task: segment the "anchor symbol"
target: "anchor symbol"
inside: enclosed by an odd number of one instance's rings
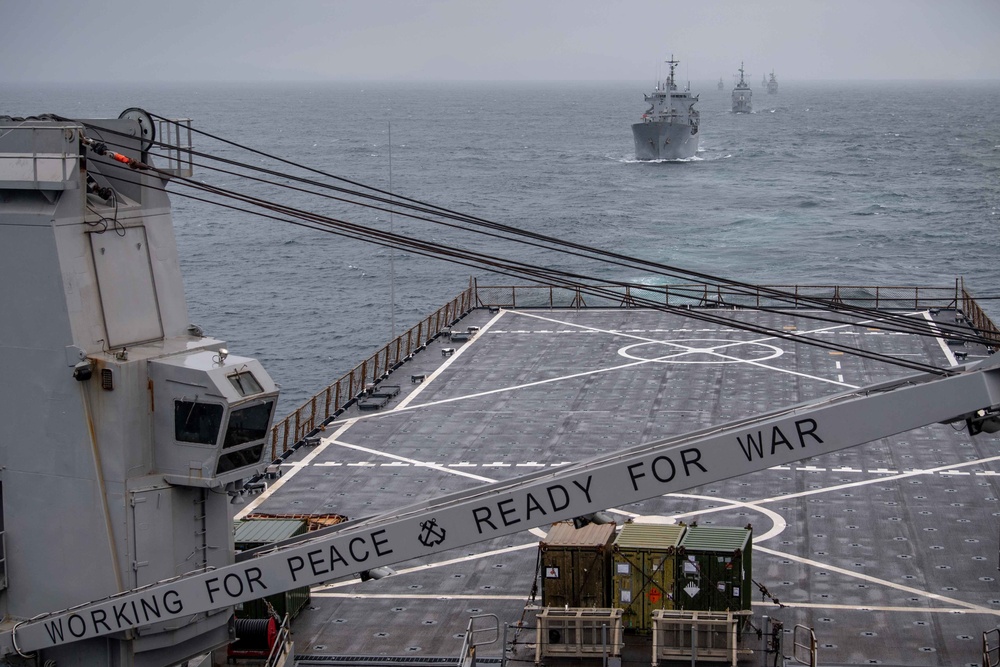
[[[446,533],[445,529],[438,526],[436,519],[431,519],[421,523],[421,527],[422,531],[419,537],[420,542],[425,546],[429,547],[440,544],[444,541]]]

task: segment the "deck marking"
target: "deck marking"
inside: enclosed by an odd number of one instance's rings
[[[462,353],[466,349],[474,342],[477,336],[475,336],[467,343],[457,348],[453,354],[444,361],[440,366],[424,379],[417,388],[412,391],[397,404],[390,412],[399,410],[404,408],[411,402],[434,380],[456,360]],[[507,311],[501,309],[498,313],[479,329],[478,336],[486,333]]]
[[[837,385],[852,389],[858,389],[858,385],[844,383],[842,375],[836,380],[773,366],[762,362],[784,354],[784,350],[775,346],[768,346],[780,352],[773,357],[767,357],[762,360],[745,359],[740,357],[731,356],[718,352],[722,349],[753,344],[763,345],[763,343],[751,341],[723,341],[724,344],[703,348],[690,347],[675,354],[661,356],[646,360],[655,363],[662,363],[669,362],[673,358],[692,353],[699,353],[708,354],[718,357],[721,361],[693,362],[680,361],[676,363],[740,363],[754,366],[768,370]],[[626,352],[632,347],[636,347],[642,343],[622,347],[617,353],[625,357],[639,359],[630,355]],[[685,347],[680,345],[678,341],[658,341],[659,344]]]
[[[268,485],[266,489],[257,496],[235,515],[234,519],[241,519],[254,510],[279,489],[300,470],[311,465],[312,461],[330,445],[336,437],[345,432],[355,423],[352,419],[344,422],[333,434],[322,440],[320,445],[313,448],[311,452],[300,461],[293,464],[291,468],[275,481]]]
[[[921,475],[928,475],[945,471],[998,461],[1000,461],[1000,455],[958,463],[952,463],[934,468],[906,470],[902,473],[886,477],[880,477],[837,485],[790,494],[776,496],[747,502],[750,504],[760,504],[786,500],[821,493],[857,487],[875,483],[879,483]]]
[[[663,497],[677,497],[707,500],[728,503],[726,506],[699,509],[688,512],[669,515],[673,519],[699,514],[714,513],[737,507],[742,507],[756,511],[760,509],[763,504],[856,487],[915,476],[939,473],[966,474],[971,473],[959,473],[955,468],[972,466],[1000,460],[1000,455],[987,458],[945,465],[936,468],[912,470],[889,477],[879,477],[795,493],[748,501],[740,501],[717,497],[678,493],[668,494]],[[768,513],[777,526],[779,520],[784,530],[785,520],[779,513]],[[773,530],[754,538],[754,543],[773,537]],[[877,468],[873,472],[881,474],[896,472]],[[987,474],[1000,474],[988,471],[976,475]]]
[[[572,327],[578,330],[600,333],[605,333],[617,336],[621,336],[625,337],[653,343],[661,341],[649,337],[632,335],[621,330],[603,329],[596,327],[568,322],[536,314],[519,311],[511,311],[512,315],[535,318],[544,321],[565,326]]]
[[[755,543],[754,550],[763,552],[773,556],[790,559],[797,562],[865,581],[889,587],[904,592],[925,597],[976,611],[985,614],[1000,616],[1000,610],[994,610],[971,603],[923,590],[853,571],[826,563],[788,553],[766,548]]]
[[[373,455],[387,457],[403,463],[407,463],[413,466],[427,468],[465,477],[479,481],[490,483],[498,480],[493,479],[471,473],[434,462],[421,461],[374,449],[350,443],[336,438],[332,438],[329,444],[334,444],[338,446],[363,452]]]
[[[883,322],[890,318],[873,318],[852,323],[846,322],[842,324],[829,326],[811,330],[806,330],[790,332],[794,337],[802,337],[827,332],[832,332],[837,329],[842,329],[846,327],[854,327],[861,326],[875,322]],[[772,336],[754,340],[749,342],[762,342],[781,338],[782,337]],[[927,312],[925,311],[913,311],[902,314],[903,316],[912,315],[919,315]],[[853,335],[861,335],[857,332],[851,331],[839,331],[838,334]]]
[[[555,468],[575,464],[571,461],[563,461],[548,463],[540,463],[536,461],[530,461],[519,463],[507,463],[498,461],[483,463],[475,463],[468,461],[462,461],[455,463],[439,463],[431,461],[422,461],[415,463],[407,461],[394,461],[382,463],[373,463],[369,461],[348,462],[334,461],[322,461],[311,464],[314,467],[409,467],[413,466],[441,468],[494,468],[527,467],[540,468],[544,467]],[[767,469],[774,471],[821,472],[875,474],[900,474],[899,469],[875,468],[868,469],[843,466],[832,468],[824,468],[808,465],[797,466],[779,465]],[[907,474],[937,474],[943,476],[964,476],[977,475],[981,476],[1000,475],[1000,472],[988,471],[965,472],[954,470],[953,467],[945,470],[912,468],[902,471]],[[301,467],[298,463],[281,463],[281,466],[289,469]],[[381,450],[370,450],[382,455]]]
[[[957,366],[958,362],[950,348],[948,346],[944,338],[939,335],[937,335],[936,340],[943,351],[951,366]],[[924,311],[923,316],[930,324],[930,328],[939,334],[940,334],[940,329],[928,311]]]
[[[403,405],[403,402],[381,415],[373,415],[369,418],[399,411],[406,411],[437,406],[459,401],[478,398],[495,394],[518,390],[524,388],[538,386],[591,375],[616,371],[649,363],[649,361],[639,361],[610,367],[597,369],[551,378],[479,392],[432,401],[415,405]],[[421,385],[427,384],[434,375],[430,375]],[[416,395],[416,391],[408,395],[407,400]]]
[[[754,505],[751,501],[742,501],[701,495],[681,493],[672,493],[664,496],[670,498],[683,498],[728,503],[726,506],[669,515],[669,518],[675,520],[682,517],[739,508],[744,508],[761,513],[771,519],[773,525],[769,531],[753,538],[753,544],[770,539],[778,535],[786,529],[787,523],[782,515],[776,511]]]
[[[465,399],[478,397],[580,377],[598,373],[619,370],[646,363],[655,363],[655,360],[640,360],[632,363],[584,372],[502,388],[422,404],[413,407],[429,407]],[[766,369],[851,388],[859,388],[855,385],[837,382],[831,379],[819,377],[738,358],[732,358],[736,361],[753,365]],[[617,333],[573,323],[562,323],[566,325],[601,333],[612,333],[644,341],[649,343],[664,344],[662,340]],[[419,392],[420,387],[388,412],[413,409],[407,405]],[[559,322],[541,315],[512,311],[502,311],[526,317],[531,317],[552,322]],[[713,349],[746,344],[748,341],[734,341]],[[449,364],[461,350],[461,348],[438,369],[442,369]],[[437,370],[420,385],[425,385],[436,376]],[[495,318],[483,328],[490,326],[497,319]]]
[[[450,559],[397,570],[395,576],[442,567],[524,550],[531,548],[538,549],[538,542],[532,541],[524,544],[497,549]],[[349,579],[344,581],[336,582],[315,587],[313,591],[320,591],[349,586],[361,583],[358,579]],[[547,532],[537,528],[530,531],[541,539],[545,539]],[[517,599],[524,599],[525,596],[521,596]]]
[[[781,605],[788,608],[831,609],[851,611],[874,612],[927,613],[942,613],[968,615],[977,613],[969,609],[949,607],[888,606],[882,605],[863,606],[844,604],[801,602],[789,601],[782,597]],[[771,602],[752,601],[753,606],[772,608],[778,606]]]
[[[785,351],[778,346],[767,344],[755,344],[770,350],[770,355],[755,359],[748,359],[717,353],[717,349],[733,347],[731,340],[724,339],[700,338],[692,339],[661,340],[656,343],[649,343],[645,342],[632,344],[619,349],[618,354],[627,358],[641,360],[653,361],[659,363],[704,364],[727,363],[758,361],[767,361],[782,356]],[[635,348],[653,344],[676,348],[676,352],[650,358],[634,356],[630,351]],[[717,357],[717,359],[706,361],[690,361],[680,358],[689,354],[702,354]],[[685,343],[694,343],[698,346],[693,345]]]
[[[457,600],[497,600],[520,601],[526,600],[526,595],[492,595],[484,594],[480,595],[462,594],[400,594],[396,593],[388,594],[343,593],[323,592],[318,589],[313,589],[311,595],[321,598],[364,599],[415,600],[438,600],[442,601]]]

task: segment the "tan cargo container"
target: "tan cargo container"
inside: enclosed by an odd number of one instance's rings
[[[616,524],[589,524],[577,530],[570,521],[553,524],[545,540],[540,543],[542,607],[599,608],[609,607],[608,599],[610,594],[609,567],[612,545],[615,535]]]

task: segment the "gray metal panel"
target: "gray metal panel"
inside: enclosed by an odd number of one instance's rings
[[[149,257],[149,249],[144,226],[126,227],[122,235],[110,231],[90,234],[90,239],[101,302],[108,339],[108,347],[114,348],[162,338],[163,331]]]
[[[133,578],[132,587],[138,587],[175,576],[173,562],[164,557],[172,555],[174,534],[170,527],[174,523],[172,496],[172,489],[162,488],[146,491],[136,491],[130,493],[133,516],[133,541],[131,558],[128,567],[132,570]]]

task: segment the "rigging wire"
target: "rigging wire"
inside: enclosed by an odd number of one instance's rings
[[[907,317],[823,298],[797,294],[793,295],[775,288],[753,285],[625,256],[618,254],[470,216],[388,192],[328,173],[227,140],[202,130],[192,129],[192,131],[244,150],[388,196],[384,198],[346,189],[280,172],[184,148],[185,152],[249,169],[306,183],[315,187],[330,189],[388,204],[388,210],[348,199],[343,201],[385,212],[392,212],[392,203],[415,202],[421,205],[403,204],[408,209],[422,211],[440,211],[444,217],[502,231],[515,237],[503,236],[497,237],[531,245],[535,244],[524,241],[522,237],[542,240],[546,242],[578,249],[617,260],[609,263],[636,269],[650,270],[661,275],[683,279],[696,278],[720,287],[724,285],[737,293],[758,297],[763,294],[778,301],[794,304],[811,303],[823,309],[849,312],[876,317],[880,320],[899,320],[907,333],[938,336],[942,327],[947,328],[947,323],[935,323],[935,328]],[[541,245],[547,249],[594,259],[593,255],[561,250],[551,246]],[[437,224],[448,225],[442,221],[418,217],[414,218]],[[458,227],[456,228],[492,236],[480,230]],[[226,172],[246,178],[251,177],[237,172]],[[959,336],[964,335],[957,327],[953,327]],[[274,183],[280,187],[290,187],[285,184]],[[173,122],[159,116],[154,116],[164,121]],[[176,151],[176,146],[166,145]],[[320,193],[310,192],[321,197]]]
[[[839,311],[872,318],[871,328],[916,335],[938,337],[944,334],[955,340],[978,341],[975,337],[968,334],[966,329],[940,322],[933,322],[888,312],[800,294],[791,294],[770,288],[757,286],[748,294],[758,299],[762,292],[778,302],[786,301],[794,303],[809,302],[819,305],[821,312]],[[392,214],[391,206],[387,209],[306,189],[200,163],[191,161],[191,165],[251,180],[364,207]],[[405,216],[466,231],[473,231],[484,235],[586,258],[591,260],[598,259],[590,255],[570,250],[563,250],[539,243],[478,230],[473,230],[450,223],[402,213]],[[231,160],[198,153],[211,159],[267,173],[271,173],[304,182],[314,182]],[[798,313],[803,318],[842,324],[852,324],[846,320],[819,316],[814,313]],[[631,268],[649,270],[644,266],[636,266],[637,261],[627,257],[628,261],[604,260],[610,264]],[[779,313],[781,309],[758,304],[754,308],[764,312]],[[690,278],[685,274],[667,273],[659,272],[667,277]],[[683,294],[685,290],[674,287],[673,292]],[[747,292],[737,289],[736,294],[747,294]],[[655,263],[638,262],[645,265]],[[696,293],[687,296],[698,297]],[[772,295],[781,294],[784,298]]]
[[[627,285],[619,282],[599,279],[595,281],[606,286],[588,285],[582,282],[587,276],[555,269],[546,269],[508,259],[500,259],[492,256],[399,235],[277,204],[249,195],[206,184],[184,177],[178,177],[185,185],[204,193],[227,197],[248,205],[260,207],[273,213],[266,213],[180,192],[173,194],[252,214],[391,248],[396,247],[430,257],[443,258],[454,263],[479,269],[485,268],[496,273],[576,290],[581,293],[605,298],[622,299],[622,294],[612,288]],[[845,345],[733,319],[710,311],[692,310],[666,305],[634,294],[630,299],[632,303],[653,309],[678,313],[690,318],[715,324],[737,328],[771,337],[800,342],[925,372],[947,374],[952,371],[909,360],[905,360]],[[153,189],[162,190],[166,189],[147,185]],[[840,323],[845,326],[857,323]]]
[[[692,271],[653,262],[647,262],[615,253],[553,237],[501,224],[393,193],[332,174],[223,138],[196,128],[192,128],[194,132],[198,133],[234,147],[329,178],[384,195],[390,199],[373,198],[385,202],[392,201],[397,202],[402,201],[432,209],[455,219],[486,226],[522,236],[543,240],[562,245],[636,263],[640,265],[679,272],[675,277],[694,277],[717,284],[748,289],[754,294],[760,293],[762,288],[751,284]],[[772,296],[779,298],[790,296],[779,290],[770,290]],[[830,300],[816,299],[819,305],[828,306]],[[330,187],[326,184],[310,181],[314,185],[321,187]],[[153,114],[154,117],[166,122],[172,122],[168,119]],[[810,298],[798,296],[799,301]],[[354,193],[358,196],[369,196],[362,193]],[[257,169],[252,165],[244,165],[248,168]],[[879,311],[869,310],[868,314]],[[769,288],[763,288],[766,293]]]
[[[216,195],[233,198],[248,204],[262,207],[270,210],[283,212],[309,221],[314,224],[327,225],[333,224],[336,225],[347,226],[352,230],[353,238],[360,238],[364,240],[372,240],[372,232],[366,228],[339,220],[332,218],[327,218],[289,207],[283,207],[259,198],[245,195],[214,186],[209,186],[197,182],[192,179],[180,178],[186,185],[200,189],[206,192],[210,192]],[[521,263],[510,263],[510,260],[503,260],[498,262],[493,258],[476,253],[473,266],[477,268],[486,268],[490,270],[494,270],[499,266],[506,266],[507,270],[506,275],[515,275],[517,277],[527,278],[534,281],[544,278],[544,282],[553,282],[556,277],[560,276],[557,283],[570,288],[581,289],[581,285],[571,281],[588,278],[577,274],[573,274],[561,272],[554,272],[554,270],[546,270],[540,271],[535,267],[527,268]],[[779,331],[756,325],[751,328],[744,323],[737,322],[730,318],[720,318],[716,316],[712,316],[712,318],[704,321],[711,321],[717,324],[723,324],[757,332],[781,338],[793,339],[802,341],[807,340],[806,336],[789,336],[787,332]],[[922,370],[930,370],[938,372],[947,372],[932,366],[921,365],[914,365],[913,362],[903,361],[882,355],[878,355],[878,358],[888,362],[912,368],[918,368]],[[423,246],[424,252],[434,254],[436,246],[438,256],[449,257],[453,260],[457,256],[454,249],[445,250],[448,246],[443,246],[432,244]],[[389,236],[389,240],[380,244],[390,247],[408,247],[403,238],[393,234]],[[808,339],[812,340],[814,344],[831,349],[846,349],[854,353],[859,352],[853,347],[843,346]],[[920,335],[932,335],[938,338],[941,334],[939,323],[931,323],[933,328],[928,332],[927,327],[921,326]],[[616,292],[611,293],[605,289],[590,287],[585,288],[591,292],[600,295],[621,298],[620,294]],[[650,302],[646,299],[632,295],[629,300],[638,304],[639,302],[648,303],[648,307],[654,307],[664,309],[663,305],[657,302]],[[879,320],[891,319],[884,311],[875,311],[867,308],[864,312],[876,315]],[[622,256],[612,253],[607,253],[584,246],[580,246],[590,251],[620,257]],[[610,285],[623,286],[628,285],[625,283],[619,283],[612,281],[599,281]],[[250,165],[243,165],[234,161],[226,161],[246,168],[259,169]],[[923,322],[918,320],[906,319],[907,324],[919,323],[923,324]],[[243,174],[239,174],[235,172],[226,172],[245,178],[254,178]],[[838,324],[850,325],[854,323],[835,320]],[[273,183],[270,184],[285,188],[285,184]],[[565,281],[562,276],[569,277],[570,282]],[[506,229],[515,229],[504,226],[499,226]],[[541,237],[551,241],[551,237],[543,237]],[[212,156],[206,156],[210,159],[217,159]],[[247,149],[253,152],[260,152],[252,149]],[[459,216],[466,220],[468,216]],[[299,179],[288,175],[282,175],[288,177]],[[843,310],[842,304],[837,307]],[[472,256],[465,255],[466,259]],[[797,294],[796,298],[802,299]],[[577,244],[569,244],[574,247]],[[701,318],[706,317],[702,313]],[[528,235],[531,236],[542,236],[540,235]],[[722,280],[727,283],[733,282]],[[319,195],[321,193],[310,193]],[[746,285],[743,283],[736,283],[742,285]],[[669,310],[672,308],[668,307],[665,309]],[[108,128],[101,128],[106,131]],[[521,230],[514,230],[520,233]],[[753,288],[759,291],[760,288]],[[459,227],[461,230],[466,228]],[[823,303],[829,303],[827,300]],[[516,272],[511,274],[510,271]],[[690,314],[689,311],[685,314]],[[317,184],[321,186],[324,184]],[[404,197],[401,199],[408,199]]]
[[[506,266],[489,256],[421,241],[414,241],[408,237],[390,235],[355,224],[283,206],[252,196],[232,192],[220,187],[207,185],[181,176],[179,180],[194,188],[207,193],[234,198],[245,203],[293,216],[306,221],[313,230],[336,225],[350,233],[342,235],[371,242],[375,238],[381,239],[380,245],[392,247],[394,243],[405,249],[421,248],[421,254],[446,258],[461,264],[539,282],[559,285],[585,293],[610,298],[621,298],[621,294],[610,289],[584,285],[578,281],[588,277],[549,269],[543,269],[508,260]],[[782,339],[803,341],[823,348],[841,351],[925,372],[948,373],[949,371],[907,360],[896,359],[890,356],[871,353],[853,347],[810,338],[758,325],[751,325],[731,318],[699,311],[695,312],[684,310],[633,296],[630,300],[638,305],[676,312],[680,310],[689,317],[725,326],[730,326]],[[621,287],[626,284],[613,281],[601,280],[605,284]],[[252,210],[238,209],[250,213],[261,214]],[[467,261],[458,261],[456,257],[465,257]],[[211,200],[203,200],[207,203],[218,203]],[[506,270],[496,270],[504,265]],[[847,326],[853,323],[840,323]]]

